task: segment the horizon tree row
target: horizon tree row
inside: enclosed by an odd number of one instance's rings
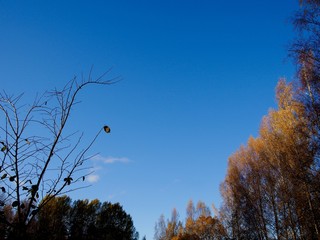
[[[171,218],[166,220],[165,219],[164,215],[161,215],[155,226],[155,230],[154,239],[157,240],[213,240],[224,239],[227,237],[227,233],[224,227],[220,221],[217,217],[212,215],[210,209],[203,201],[199,201],[195,207],[192,199],[188,203],[186,210],[186,217],[185,222],[179,221],[179,214],[176,209],[172,210]]]
[[[67,195],[57,197],[46,196],[43,201],[51,197],[50,203],[46,204],[28,226],[24,239],[44,239],[53,240],[68,239],[87,240],[91,239],[100,240],[112,240],[116,239],[123,240],[139,240],[139,235],[134,226],[131,216],[125,212],[119,203],[101,202],[97,199],[90,201],[86,199],[73,201]],[[14,225],[11,226],[1,222],[0,227],[0,239],[20,239],[18,234],[15,230]],[[12,206],[8,205],[3,208],[5,217],[13,223],[18,222],[18,213]],[[24,204],[29,204],[26,200]]]

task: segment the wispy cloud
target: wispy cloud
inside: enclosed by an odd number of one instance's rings
[[[131,160],[125,157],[114,157],[108,156],[110,157],[106,157],[99,155],[97,155],[91,158],[91,159],[96,161],[100,161],[107,164],[120,163],[127,163],[131,162]]]
[[[98,182],[98,181],[100,178],[100,176],[96,174],[90,174],[92,175],[88,175],[86,178],[89,183],[93,183]]]
[[[108,156],[110,157],[105,157],[99,154],[92,157],[91,158],[91,159],[93,162],[94,167],[90,169],[91,171],[87,177],[86,176],[86,181],[90,183],[95,183],[99,181],[100,180],[100,176],[97,172],[102,170],[105,168],[101,165],[106,164],[123,163],[125,164],[131,162],[131,160],[125,157],[114,157]],[[112,198],[112,197],[113,196],[109,197]]]
[[[131,161],[127,158],[123,157],[118,158],[116,157],[109,157],[105,159],[104,158],[104,163],[110,164],[118,162],[121,163],[128,163]]]

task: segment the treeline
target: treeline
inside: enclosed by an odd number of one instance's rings
[[[28,226],[24,239],[38,239],[59,240],[63,239],[86,240],[97,240],[101,239],[108,240],[139,240],[139,235],[134,226],[131,216],[125,212],[119,203],[101,202],[96,199],[91,201],[87,200],[82,200],[72,201],[69,196],[53,197],[38,213],[37,215]],[[7,221],[1,221],[0,228],[0,239],[18,239],[15,223],[17,223],[18,216],[12,207],[8,205],[2,210],[2,218]],[[45,201],[49,196],[42,200]]]
[[[194,240],[217,239],[222,239],[227,237],[227,233],[226,230],[218,218],[212,215],[210,209],[203,202],[199,201],[195,207],[192,200],[190,200],[187,206],[185,223],[179,220],[179,215],[176,209],[173,209],[172,214],[170,219],[165,220],[164,215],[161,215],[158,221],[155,226],[155,232],[154,239],[159,240]]]
[[[210,234],[202,237],[195,235],[183,238],[183,234],[176,232],[173,236],[166,233],[170,233],[171,221],[167,221],[165,235],[155,235],[155,239],[252,239],[320,239],[320,96],[320,0],[306,0],[300,2],[300,10],[294,17],[294,24],[298,31],[298,39],[291,45],[290,54],[295,60],[297,68],[297,79],[289,84],[284,78],[280,80],[276,89],[277,109],[271,111],[263,118],[258,137],[250,137],[246,145],[241,147],[229,158],[227,173],[225,179],[221,185],[221,192],[223,199],[223,203],[215,218],[216,223],[224,230],[220,232],[214,231],[217,225],[200,224],[203,228],[211,227]]]

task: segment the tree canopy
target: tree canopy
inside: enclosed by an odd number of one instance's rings
[[[319,204],[320,194],[320,167],[319,163],[320,143],[320,70],[319,66],[320,23],[319,18],[320,14],[320,1],[300,1],[301,7],[294,17],[294,23],[299,32],[298,38],[291,47],[290,53],[294,58],[298,68],[296,81],[289,83],[282,79],[277,83],[276,94],[278,108],[269,112],[267,116],[263,119],[258,137],[249,139],[247,144],[239,149],[229,158],[227,175],[221,186],[221,191],[223,198],[223,206],[221,210],[221,220],[226,228],[230,237],[238,239],[318,239],[320,232],[320,208]]]

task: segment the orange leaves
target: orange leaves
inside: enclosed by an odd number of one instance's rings
[[[165,223],[163,214],[156,225],[156,230],[155,239],[158,240],[164,239],[181,240],[189,240],[212,239],[224,239],[228,236],[225,229],[217,217],[212,217],[209,209],[204,202],[200,201],[198,202],[196,208],[193,203],[191,199],[187,206],[187,218],[184,224],[177,219],[178,214],[175,209],[173,210],[171,220],[169,220]]]
[[[280,239],[280,231],[289,231],[299,225],[297,222],[290,222],[293,218],[309,219],[310,215],[303,215],[305,203],[309,201],[309,207],[316,203],[310,202],[309,192],[310,179],[313,175],[310,171],[315,164],[314,152],[309,150],[311,142],[316,136],[310,134],[317,134],[309,130],[312,124],[305,111],[305,106],[295,98],[297,89],[291,84],[287,84],[284,80],[280,80],[277,89],[278,110],[269,110],[268,116],[263,117],[258,138],[250,137],[246,146],[242,146],[229,158],[227,175],[221,186],[221,191],[224,201],[223,214],[235,238],[241,237],[253,239],[260,238],[267,238],[271,234]],[[311,206],[309,211],[314,211]],[[290,213],[291,219],[287,219]]]

